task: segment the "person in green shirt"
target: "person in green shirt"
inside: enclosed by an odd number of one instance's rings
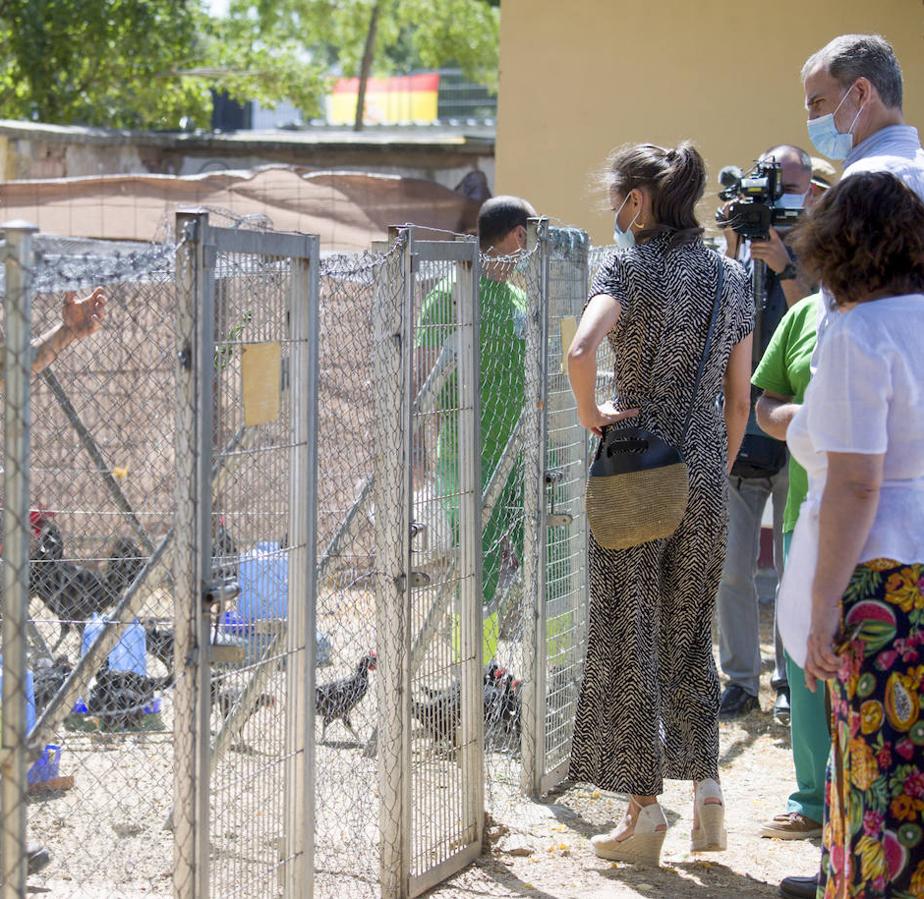
[[[791,694],[791,736],[798,789],[790,795],[787,811],[775,817],[762,828],[761,836],[782,839],[804,839],[821,835],[824,805],[825,770],[831,744],[823,691],[809,692],[805,686],[804,672],[786,655],[786,663]],[[821,294],[817,292],[793,306],[782,319],[752,379],[753,384],[763,391],[756,405],[757,420],[761,428],[772,437],[785,441],[787,427],[802,403],[811,377],[811,359],[816,346],[817,328],[822,303]],[[783,522],[784,558],[788,553],[799,511],[808,491],[806,471],[790,456],[789,465],[789,487]]]
[[[484,261],[479,286],[481,487],[483,494],[521,417],[524,405],[526,293],[509,281],[515,269],[509,257],[526,249],[527,220],[537,214],[528,202],[518,197],[500,196],[485,201],[480,211],[478,226],[480,249],[484,257],[498,257],[497,262]],[[514,567],[522,557],[522,477],[514,464],[482,535],[484,605],[491,606],[497,593],[505,562]],[[459,451],[456,412],[459,408],[458,380],[454,371],[439,392],[436,406],[439,420],[435,472],[437,489],[445,510],[454,542],[458,541],[459,509]],[[447,278],[426,295],[416,326],[417,380],[421,384],[432,369],[446,341],[456,333],[456,312],[453,301],[453,281]],[[494,609],[485,619],[484,651],[485,661],[495,654],[498,635],[497,613]]]

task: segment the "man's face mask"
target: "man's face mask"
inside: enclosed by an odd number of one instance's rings
[[[801,209],[805,206],[805,202],[809,193],[802,194],[792,193],[784,193],[775,203],[776,207],[791,209]]]
[[[853,130],[864,107],[860,107],[847,132],[839,132],[834,120],[836,114],[847,98],[855,85],[851,85],[833,112],[815,119],[808,120],[807,125],[809,138],[817,151],[828,158],[839,160],[845,159],[853,147]]]

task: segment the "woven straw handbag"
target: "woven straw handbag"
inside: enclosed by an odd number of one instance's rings
[[[671,536],[676,530],[685,514],[689,497],[689,471],[680,451],[661,438],[642,428],[619,424],[605,429],[589,472],[585,498],[585,506],[592,535],[600,546],[607,549],[623,549]],[[724,267],[720,260],[717,289],[703,352],[699,362],[692,395],[683,430],[685,440],[704,368],[710,349],[719,309],[724,279]]]

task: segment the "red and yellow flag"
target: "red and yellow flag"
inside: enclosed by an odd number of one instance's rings
[[[364,121],[368,124],[390,124],[431,122],[437,119],[439,80],[439,72],[401,76],[368,79],[366,88]],[[340,78],[335,84],[328,108],[329,124],[348,125],[354,122],[357,102],[359,78]]]

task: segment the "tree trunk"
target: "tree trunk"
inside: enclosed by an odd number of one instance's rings
[[[364,108],[367,84],[372,67],[378,23],[383,0],[376,0],[371,13],[369,25],[366,37],[359,78],[354,126],[354,131],[358,132],[363,129]]]

